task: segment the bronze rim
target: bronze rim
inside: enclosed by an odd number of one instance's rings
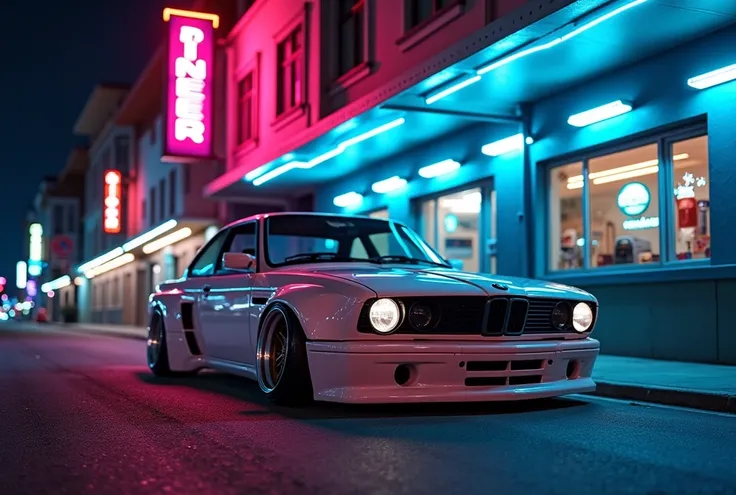
[[[266,318],[259,336],[257,352],[258,366],[258,382],[264,392],[271,392],[277,387],[284,374],[288,350],[288,324],[286,316],[280,309],[274,309]]]

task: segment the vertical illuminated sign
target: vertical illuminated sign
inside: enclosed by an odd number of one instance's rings
[[[21,289],[25,289],[27,282],[27,269],[28,269],[26,261],[18,261],[16,265],[16,284],[17,288]]]
[[[169,25],[167,49],[166,72],[166,96],[164,159],[168,161],[179,161],[186,159],[208,158],[213,155],[213,140],[212,136],[213,114],[214,31],[220,23],[217,15],[166,8],[163,16]]]
[[[122,177],[120,172],[116,170],[107,170],[104,175],[104,194],[103,229],[105,233],[115,234],[121,232],[121,210],[122,188]]]

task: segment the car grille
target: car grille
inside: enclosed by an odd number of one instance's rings
[[[403,305],[405,315],[415,303],[429,304],[440,316],[436,323],[425,329],[417,329],[406,316],[395,333],[410,334],[445,335],[519,336],[525,334],[542,334],[574,332],[571,326],[561,330],[552,325],[552,312],[561,299],[509,297],[452,297],[420,297],[395,299]],[[359,317],[358,331],[368,333],[374,333],[369,320],[369,309],[374,299],[366,302]],[[594,326],[597,315],[597,307],[593,305]],[[565,300],[573,306],[579,301]]]

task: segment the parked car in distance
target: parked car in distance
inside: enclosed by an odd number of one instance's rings
[[[597,299],[583,290],[538,280],[465,272],[455,269],[413,230],[399,222],[369,217],[312,213],[274,213],[250,217],[223,227],[198,253],[181,278],[161,284],[149,300],[150,319],[147,358],[150,369],[158,376],[189,374],[208,368],[252,378],[275,404],[295,406],[314,400],[353,403],[484,401],[542,398],[593,391],[592,369],[599,352],[599,342],[591,337],[598,311]]]

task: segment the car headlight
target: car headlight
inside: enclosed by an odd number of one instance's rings
[[[369,312],[369,318],[372,325],[376,332],[383,334],[387,334],[396,329],[400,322],[401,318],[401,314],[400,309],[397,303],[391,299],[384,298],[376,300],[371,306]]]
[[[576,331],[581,333],[589,330],[593,322],[593,313],[591,307],[585,303],[578,303],[573,310],[573,326]]]

